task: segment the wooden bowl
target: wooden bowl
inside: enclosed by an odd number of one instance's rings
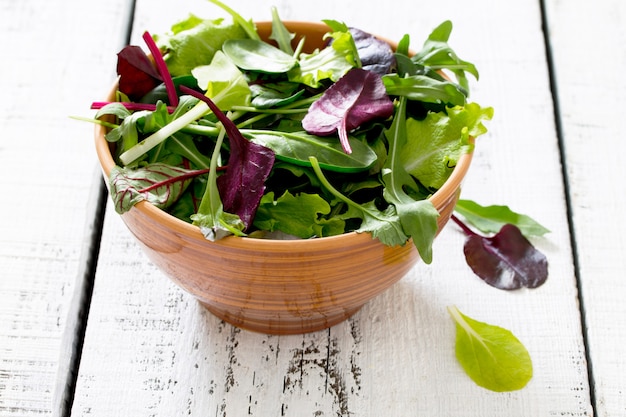
[[[298,334],[324,329],[343,321],[355,313],[367,302],[387,289],[405,275],[420,257],[411,241],[400,247],[389,247],[372,238],[370,234],[347,233],[339,236],[302,240],[289,241],[228,237],[216,242],[207,241],[197,227],[176,218],[146,202],[140,202],[121,217],[151,261],[177,284],[196,298],[214,315],[236,326],[255,331],[271,334]],[[465,154],[460,159],[450,178],[430,199],[439,212],[438,226],[440,231],[449,220],[459,196],[461,183],[471,163],[472,154]],[[323,47],[322,35],[328,31],[324,24],[305,22],[286,22],[286,26],[293,32],[306,35],[309,48]],[[105,129],[96,125],[95,136],[97,154],[106,179],[115,164],[109,146],[104,137]],[[271,29],[269,22],[261,22],[256,24],[261,35],[267,38]],[[107,99],[113,100],[114,89]]]

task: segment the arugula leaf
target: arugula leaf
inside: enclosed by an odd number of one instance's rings
[[[337,132],[344,151],[349,154],[352,152],[348,138],[348,132],[364,123],[379,119],[386,119],[392,115],[394,108],[393,103],[387,95],[379,75],[361,68],[353,68],[323,93],[322,97],[311,105],[308,112],[302,121],[302,126],[308,133],[325,136]]]
[[[466,373],[476,384],[489,390],[499,392],[515,391],[524,388],[533,376],[532,360],[527,350],[517,337],[508,330],[500,327],[477,321],[463,314],[454,306],[449,306],[448,310],[456,325],[456,357]]]
[[[439,80],[426,75],[413,75],[402,77],[396,73],[384,75],[382,79],[388,94],[392,96],[404,96],[411,100],[420,101],[430,103],[441,103],[461,106],[465,104],[467,95],[454,84],[445,80]]]
[[[274,201],[274,192],[267,193],[262,198],[254,220],[254,227],[271,232],[278,230],[288,234],[302,238],[321,237],[343,234],[345,230],[345,222],[336,216],[326,220],[325,216],[331,212],[331,208],[327,201],[317,194],[301,193],[294,195],[287,191]]]
[[[471,224],[483,232],[488,233],[496,233],[506,224],[512,224],[518,227],[523,235],[527,237],[536,236],[542,236],[550,231],[529,216],[512,211],[508,206],[502,205],[497,205],[483,206],[473,201],[464,199],[460,199],[457,203],[455,210],[460,214]]]
[[[459,58],[453,49],[449,46],[448,42],[452,29],[452,22],[448,20],[443,22],[433,30],[425,42],[421,50],[411,58],[415,62],[422,65],[427,66],[435,70],[447,69],[453,72],[462,88],[469,92],[468,80],[464,72],[468,72],[478,79],[479,74],[474,64]]]
[[[109,174],[110,194],[113,200],[116,212],[120,214],[127,212],[138,202],[145,200],[160,208],[167,208],[178,200],[194,177],[205,174],[208,170],[189,170],[160,163],[154,163],[135,169],[114,166]]]
[[[269,38],[277,42],[279,48],[284,52],[291,55],[294,55],[294,51],[291,45],[292,40],[295,38],[295,34],[289,32],[283,23],[278,14],[277,8],[273,5],[271,9],[272,19],[272,32]]]
[[[429,200],[415,200],[406,192],[419,191],[416,182],[405,169],[402,163],[402,153],[407,142],[406,119],[406,97],[401,97],[392,124],[385,134],[389,143],[389,153],[382,172],[382,178],[385,186],[383,193],[385,200],[396,207],[397,213],[405,233],[411,237],[423,261],[428,264],[432,262],[432,245],[438,228],[437,221],[439,213]]]
[[[409,237],[405,234],[399,218],[393,205],[388,206],[384,211],[380,211],[374,202],[372,202],[361,205],[353,201],[334,188],[325,177],[316,158],[312,156],[310,158],[311,165],[319,180],[325,189],[348,206],[348,211],[340,216],[344,219],[359,218],[362,220],[361,226],[355,231],[360,233],[367,232],[379,240],[384,244],[390,246],[405,245]]]

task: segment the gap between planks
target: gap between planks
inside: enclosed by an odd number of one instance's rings
[[[593,368],[590,354],[585,304],[578,257],[578,248],[573,217],[573,212],[567,162],[565,155],[565,147],[558,87],[558,82],[556,78],[556,67],[550,35],[550,21],[547,10],[546,0],[539,0],[541,15],[541,23],[544,40],[549,80],[550,91],[553,103],[555,128],[558,144],[565,199],[566,216],[570,239],[570,246],[572,251],[573,269],[578,295],[582,337],[586,357],[590,400],[593,412],[593,417],[598,417],[596,400]]]

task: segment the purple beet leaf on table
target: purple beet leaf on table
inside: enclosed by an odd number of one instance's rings
[[[521,232],[519,228],[512,224],[505,224],[498,233],[490,237],[480,235],[469,228],[459,219],[453,215],[452,220],[459,225],[467,237],[464,247],[464,252],[467,263],[476,275],[493,287],[504,290],[515,290],[523,287],[534,288],[541,286],[548,278],[548,264],[546,256],[536,249]]]

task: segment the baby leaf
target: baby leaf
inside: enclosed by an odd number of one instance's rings
[[[439,213],[430,200],[415,200],[408,194],[417,191],[418,187],[414,179],[404,168],[401,162],[402,150],[407,142],[406,105],[408,100],[403,96],[399,102],[394,120],[390,128],[385,131],[385,136],[389,143],[389,153],[382,171],[382,178],[385,186],[383,193],[385,200],[394,205],[403,229],[412,239],[423,261],[428,264],[432,262],[432,246],[437,230],[437,220]]]
[[[395,57],[393,51],[387,42],[380,40],[368,33],[356,28],[349,28],[357,48],[362,68],[376,73],[382,76],[390,71],[395,65]]]
[[[322,197],[317,194],[302,193],[294,195],[287,191],[274,201],[274,192],[270,192],[263,196],[254,220],[254,225],[261,230],[272,232],[278,230],[297,237],[304,238],[331,236],[343,233],[345,229],[345,222],[337,217],[327,219],[322,216],[330,213],[331,207]]]
[[[161,77],[144,51],[138,46],[129,45],[125,47],[118,53],[117,66],[117,73],[120,77],[119,84],[119,90],[121,91],[134,101],[138,100],[155,87],[161,83]]]
[[[324,136],[338,132],[341,143],[346,154],[352,152],[348,138],[348,132],[366,122],[378,119],[385,119],[393,114],[393,103],[387,95],[379,75],[363,69],[356,68],[351,70],[333,85],[325,91],[321,98],[312,104],[307,114],[302,121],[302,125],[308,133]]]
[[[137,169],[123,168],[116,166],[112,169],[109,177],[110,193],[114,203],[115,210],[120,214],[128,211],[133,206],[140,201],[146,200],[160,208],[166,208],[178,200],[194,177],[207,172],[206,170],[189,170],[160,163],[155,163]]]
[[[185,87],[181,87],[184,92],[197,96],[207,104],[222,124],[229,139],[230,153],[227,172],[217,179],[217,184],[222,201],[223,207],[226,212],[238,215],[247,229],[251,224],[265,189],[265,182],[273,166],[275,158],[274,152],[268,148],[246,140],[233,122],[207,97]]]
[[[241,69],[271,73],[283,73],[288,71],[296,65],[297,61],[294,57],[263,41],[252,39],[229,39],[223,45],[222,50],[231,61]]]
[[[525,238],[517,227],[511,224],[504,225],[498,233],[491,237],[484,237],[472,231],[455,216],[451,218],[463,229],[468,237],[463,248],[467,263],[474,272],[478,276],[491,286],[505,290],[515,290],[523,287],[536,288],[543,284],[548,279],[548,262],[544,254],[539,251]]]
[[[396,212],[395,206],[389,205],[384,211],[380,211],[374,202],[363,204],[358,204],[339,192],[336,188],[334,188],[324,176],[320,166],[315,157],[310,157],[311,165],[321,184],[335,197],[345,203],[348,207],[348,211],[341,216],[342,219],[360,218],[362,221],[361,227],[355,231],[360,233],[367,232],[384,244],[389,246],[404,245],[409,238],[404,232],[399,217]]]
[[[525,237],[536,236],[541,236],[549,232],[549,230],[527,215],[522,214],[512,211],[508,206],[498,205],[483,206],[473,201],[469,200],[460,199],[457,203],[455,210],[460,214],[471,224],[483,232],[488,233],[496,233],[506,224],[513,224],[518,227]]]
[[[310,135],[305,132],[280,132],[265,130],[245,130],[244,134],[253,142],[271,149],[275,152],[277,158],[292,163],[305,166],[310,166],[309,156],[315,155],[323,169],[339,172],[359,172],[367,170],[376,162],[377,156],[373,149],[360,140],[350,137],[349,142],[353,150],[352,154],[346,154],[339,143],[334,139]]]
[[[478,385],[492,391],[503,392],[519,390],[526,386],[533,374],[533,368],[531,358],[526,348],[509,330],[500,327],[477,321],[461,313],[454,305],[447,308],[456,324],[456,355],[457,359],[469,377]]]

